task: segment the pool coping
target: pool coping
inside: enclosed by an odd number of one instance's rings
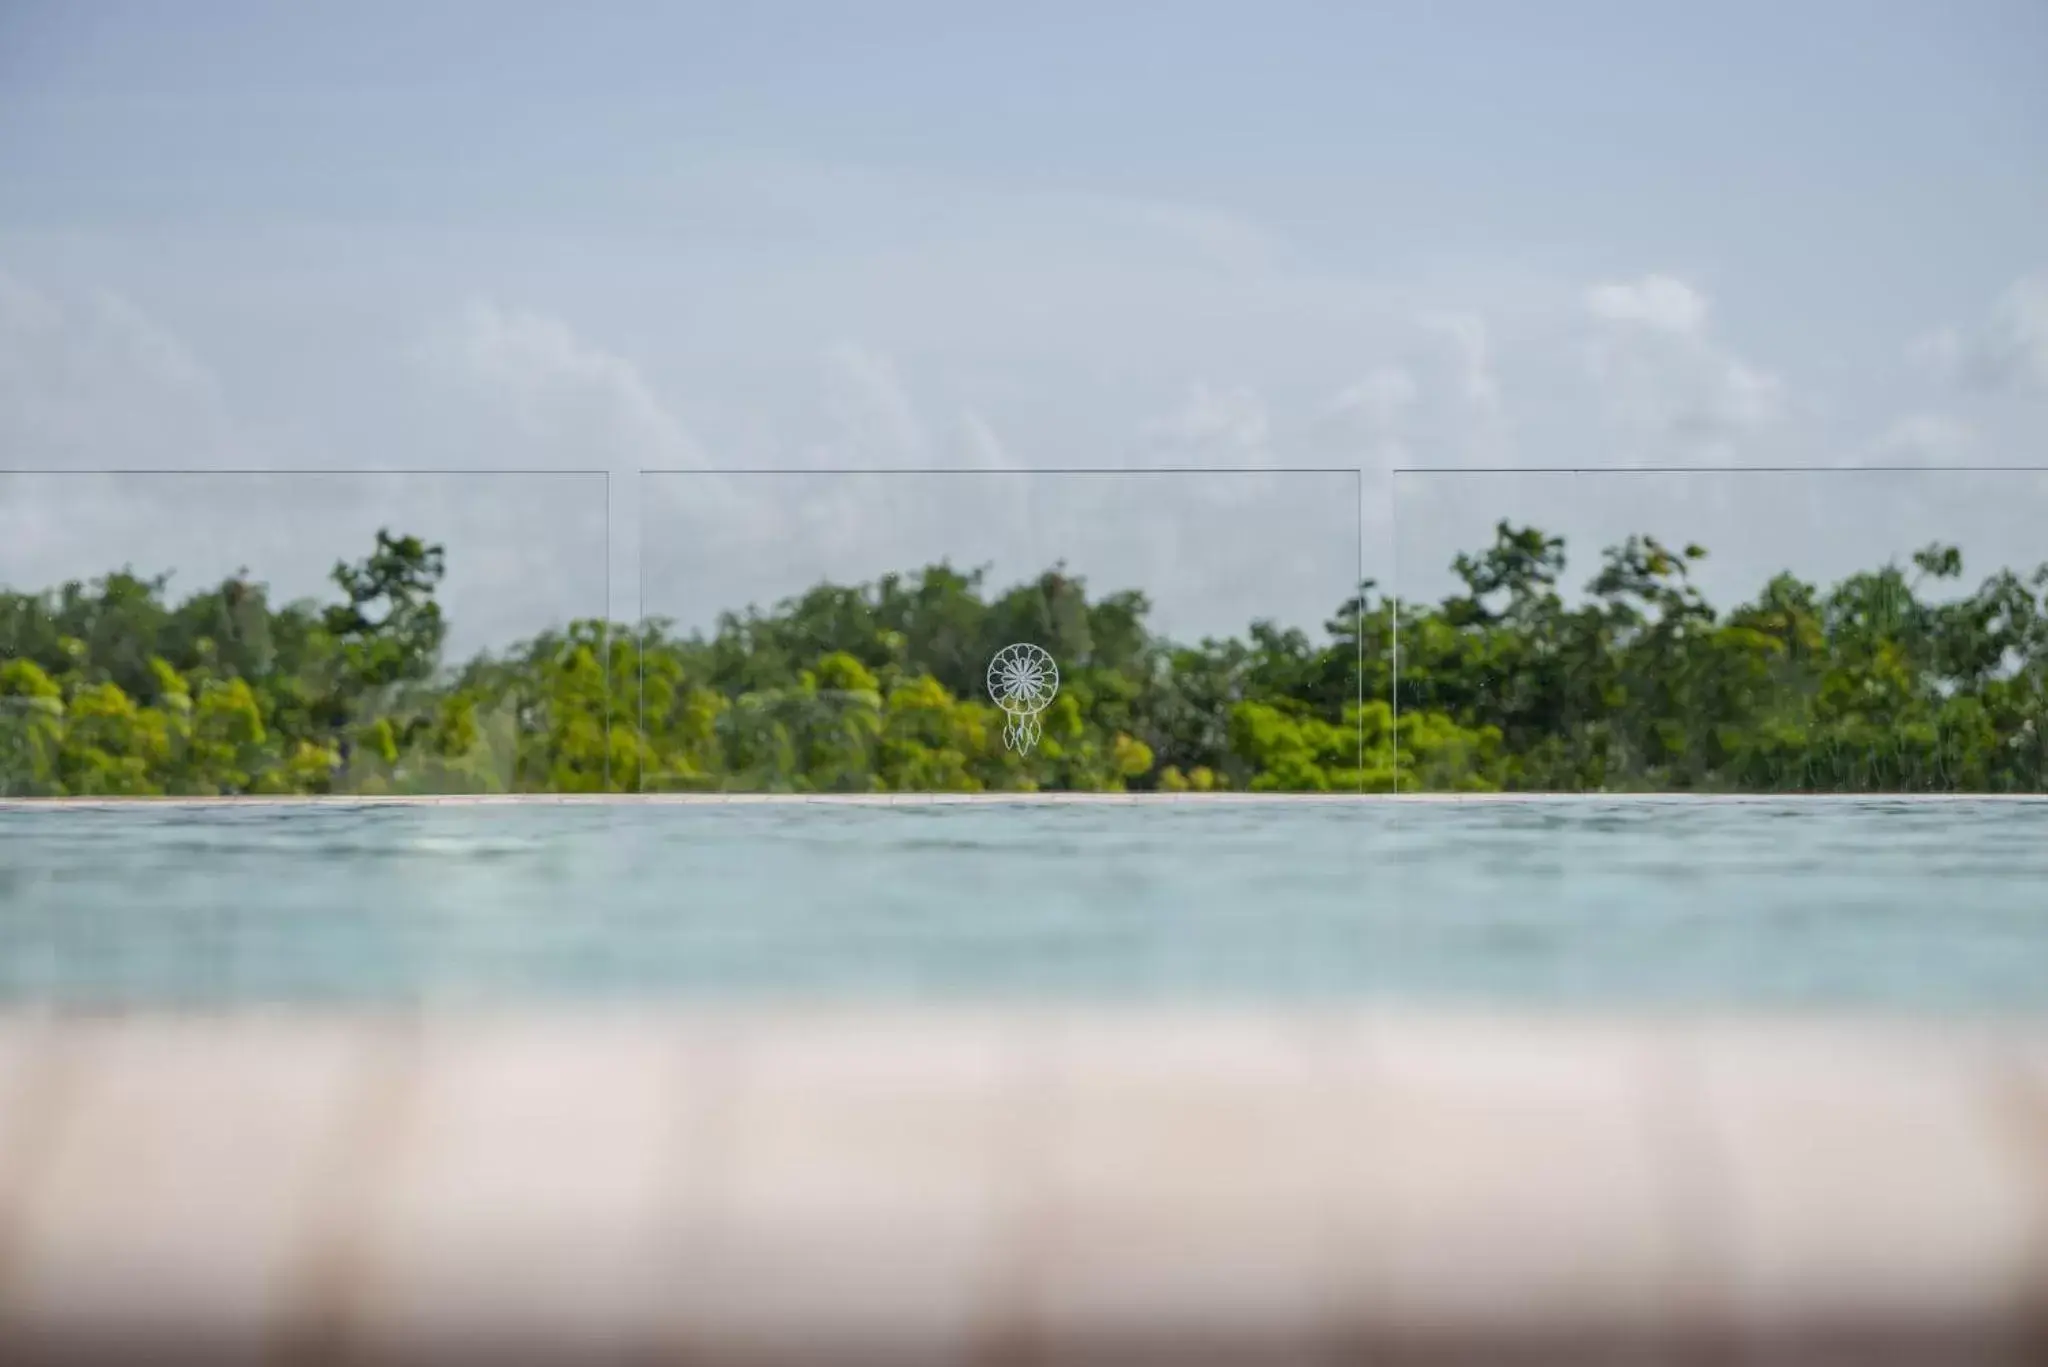
[[[2048,1336],[2048,1036],[2039,1022],[1963,1028],[1875,1022],[1641,1021],[1375,1012],[682,1012],[613,1016],[427,1014],[0,1016],[0,1357],[46,1350],[65,1362],[203,1361],[269,1346],[280,1360],[567,1363],[590,1359],[1002,1363],[1651,1360],[2035,1362]]]

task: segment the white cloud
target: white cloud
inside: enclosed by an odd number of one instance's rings
[[[1717,431],[1727,427],[1748,428],[1769,421],[1781,412],[1784,386],[1780,380],[1732,356],[1717,357],[1709,373],[1710,381],[1706,394],[1684,421],[1695,430]]]
[[[1609,420],[1640,437],[1688,444],[1725,442],[1769,423],[1783,412],[1784,383],[1729,351],[1713,338],[1707,326],[1710,303],[1700,290],[1669,276],[1649,276],[1637,281],[1594,286],[1586,295],[1586,307],[1596,324],[1588,357],[1591,373],[1603,392]]]
[[[827,408],[838,430],[833,455],[845,464],[918,464],[927,457],[928,447],[924,426],[899,378],[893,361],[880,351],[844,341],[828,349],[824,363]]]
[[[1907,415],[1888,426],[1874,442],[1874,450],[1881,457],[1906,463],[1951,464],[1963,461],[1975,439],[1975,433],[1969,425],[1945,414],[1927,412]]]
[[[1595,317],[1607,322],[1641,327],[1660,332],[1685,336],[1700,334],[1706,324],[1710,304],[1702,293],[1687,283],[1673,277],[1653,274],[1631,281],[1596,284],[1586,293],[1587,308]]]
[[[1241,216],[1203,206],[1156,200],[1104,198],[1079,200],[1074,207],[1098,215],[1111,225],[1131,225],[1171,246],[1189,251],[1196,259],[1228,269],[1255,271],[1273,270],[1281,253],[1281,245],[1273,235]]]
[[[101,289],[79,298],[63,298],[0,272],[0,449],[15,466],[76,469],[107,468],[174,468],[223,463],[232,448],[230,424],[217,380],[183,340],[121,295]]]
[[[559,319],[486,301],[473,304],[454,324],[431,335],[421,353],[430,365],[470,386],[496,412],[507,413],[555,464],[627,471],[643,467],[694,466],[706,464],[701,448],[678,417],[658,398],[637,364],[587,341]]]
[[[1446,339],[1454,351],[1458,367],[1460,395],[1465,403],[1476,409],[1491,409],[1499,403],[1499,386],[1493,369],[1490,334],[1485,320],[1477,315],[1457,313],[1438,313],[1425,316],[1423,325]]]
[[[1389,436],[1398,431],[1420,397],[1421,388],[1411,371],[1399,365],[1384,365],[1376,368],[1359,380],[1344,387],[1330,403],[1330,415],[1362,428],[1369,436]]]
[[[1409,367],[1397,364],[1381,364],[1345,386],[1323,407],[1312,433],[1320,455],[1332,465],[1355,464],[1381,470],[1415,464],[1409,442],[1423,396],[1423,387]]]
[[[1189,389],[1177,410],[1144,426],[1146,443],[1156,452],[1182,458],[1218,457],[1225,464],[1234,459],[1248,463],[1262,463],[1267,451],[1272,428],[1265,398],[1255,390],[1244,386],[1224,387],[1199,382]]]
[[[2048,273],[2026,277],[2009,288],[1999,301],[1976,354],[1977,373],[1983,382],[1998,387],[2014,384],[2036,389],[2048,388]]]
[[[649,483],[666,495],[687,487],[687,503],[709,528],[727,530],[740,499],[721,477],[690,476],[686,484],[658,475],[641,480],[641,470],[694,471],[712,464],[696,437],[657,392],[638,363],[585,337],[558,317],[483,300],[429,334],[416,355],[430,373],[454,382],[466,403],[475,450],[489,453],[488,463],[502,468],[529,466],[610,472],[609,490],[599,489],[597,512],[606,537],[597,568],[617,619],[636,617],[642,533],[657,539],[683,532],[680,524],[660,514],[667,500],[645,498]],[[474,537],[467,556],[509,585],[532,577],[550,553],[538,547],[531,564],[521,566],[518,549],[499,538]],[[558,577],[588,574],[588,548],[553,552]],[[589,517],[588,488],[577,489],[578,506],[562,513]],[[513,630],[500,626],[489,639],[508,639]],[[531,535],[542,542],[552,533],[537,527]]]
[[[2048,272],[2035,272],[2012,283],[1994,303],[1988,317],[1971,328],[1943,327],[1917,340],[1909,350],[1914,360],[1941,376],[1980,392],[2048,391]]]
[[[960,414],[957,445],[964,465],[970,468],[1000,469],[1010,467],[1014,464],[1003,442],[990,424],[979,412],[969,409]]]
[[[1472,313],[1424,312],[1411,322],[1416,330],[1397,360],[1383,361],[1343,387],[1322,407],[1310,434],[1329,464],[1361,463],[1368,469],[1421,466],[1443,468],[1498,462],[1502,457],[1499,428],[1500,386],[1494,370],[1491,333],[1484,318]]]

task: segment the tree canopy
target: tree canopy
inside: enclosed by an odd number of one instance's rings
[[[710,630],[679,634],[670,622],[577,621],[457,665],[443,659],[445,548],[381,531],[368,557],[333,568],[334,601],[279,604],[246,571],[173,604],[167,580],[125,570],[39,592],[0,592],[0,794],[54,796],[547,791],[1371,791],[2024,792],[2048,785],[2048,569],[1999,571],[1964,593],[1960,550],[1940,544],[1823,589],[1786,572],[1725,613],[1707,602],[1691,578],[1707,551],[1638,535],[1605,550],[1582,592],[1567,600],[1563,540],[1503,521],[1492,545],[1453,561],[1461,589],[1436,604],[1393,602],[1369,580],[1335,609],[1319,636],[1257,620],[1239,637],[1178,643],[1151,631],[1142,591],[1099,595],[1060,565],[1007,589],[943,562],[858,585],[821,584],[772,608],[726,612]],[[1062,687],[1029,754],[1008,750],[982,675],[993,652],[1018,639],[1040,643],[1060,662]]]

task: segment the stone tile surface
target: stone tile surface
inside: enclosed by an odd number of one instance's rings
[[[35,1019],[0,1024],[0,1285],[4,1285],[7,1270],[23,1236],[24,1205],[40,1178],[41,1161],[55,1138],[52,1132],[62,1100],[53,1084],[57,1050],[48,1030]]]
[[[1843,1326],[1896,1326],[1899,1332],[1957,1324],[2022,1323],[2048,1310],[2048,1185],[2043,1182],[2048,1127],[2027,1133],[2018,1053],[1966,1033],[1808,1029],[1727,1031],[1702,1041],[1707,1106],[1703,1115],[1724,1156],[1723,1188],[1736,1255],[1736,1295],[1730,1311],[1753,1337],[1833,1333]]]
[[[268,1018],[0,1019],[0,1361],[32,1343],[205,1345],[208,1360],[237,1361],[311,1345],[335,1361],[1338,1362],[1409,1352],[1629,1361],[1730,1351],[1747,1359],[1872,1361],[1872,1346],[1927,1346],[1915,1361],[2028,1361],[2048,1320],[2048,1045],[2039,1029],[1860,1022],[1581,1022],[1389,1014],[753,1011],[610,1017]]]
[[[362,1093],[367,1037],[334,1025],[247,1022],[224,1025],[138,1020],[68,1025],[63,1110],[30,1189],[22,1193],[0,1289],[0,1335],[154,1335],[204,1331],[222,1354],[255,1353],[288,1315],[307,1244],[308,1221],[328,1193],[337,1140]]]
[[[801,1356],[849,1342],[879,1343],[908,1360],[968,1351],[984,1339],[1013,1248],[1017,1194],[1009,1151],[1014,1133],[1018,1043],[1013,1033],[966,1017],[937,1032],[916,1019],[838,1017],[817,1028],[761,1022],[723,1036],[719,1085],[702,1096],[680,1230],[687,1272],[675,1287],[675,1321],[685,1345],[767,1344]]]
[[[1506,1022],[1440,1022],[1425,1030],[1368,1024],[1352,1056],[1361,1060],[1337,1090],[1347,1111],[1334,1127],[1345,1136],[1344,1166],[1330,1193],[1345,1227],[1353,1331],[1424,1343],[1470,1335],[1509,1341],[1525,1336],[1653,1338],[1679,1301],[1667,1168],[1646,1115],[1645,1073],[1654,1063],[1652,1042],[1633,1033]]]
[[[372,1190],[342,1214],[335,1243],[345,1250],[345,1272],[332,1313],[342,1335],[361,1350],[404,1343],[547,1345],[578,1360],[598,1361],[660,1335],[674,1263],[663,1252],[675,1219],[674,1174],[690,1159],[688,1129],[692,1060],[681,1032],[654,1022],[511,1022],[451,1025],[422,1036],[410,1095],[394,1110]]]
[[[1043,1143],[1031,1184],[1030,1259],[1020,1310],[1053,1361],[1098,1360],[1119,1346],[1186,1352],[1197,1344],[1256,1344],[1262,1357],[1316,1362],[1338,1345],[1343,1261],[1328,1202],[1341,1151],[1341,1108],[1320,1084],[1325,1033],[1315,1025],[1243,1018],[1157,1022],[1095,1032],[1078,1023],[1048,1040],[1052,1065],[1041,1102]]]

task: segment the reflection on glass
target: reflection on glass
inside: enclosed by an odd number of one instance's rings
[[[618,689],[607,687],[609,629],[605,628],[606,500],[602,474],[329,475],[274,474],[0,476],[0,750],[0,795],[56,797],[375,795],[602,789],[607,783],[612,695],[629,686],[631,662],[617,660]]]
[[[1423,787],[1455,787],[1425,759],[1448,737],[1476,737],[1472,786],[1539,791],[2030,793],[2048,789],[2048,568],[2038,562],[2048,479],[2033,471],[1834,471],[1408,473],[1402,477],[1398,695],[1404,746],[1415,745]]]
[[[1358,481],[1353,471],[1011,471],[916,474],[647,475],[643,491],[640,782],[645,791],[766,792],[1384,790],[1393,784],[1382,620],[1360,641]],[[1378,671],[1371,702],[1361,705],[1361,654]],[[1370,734],[1379,748],[1361,764],[1360,741]]]

